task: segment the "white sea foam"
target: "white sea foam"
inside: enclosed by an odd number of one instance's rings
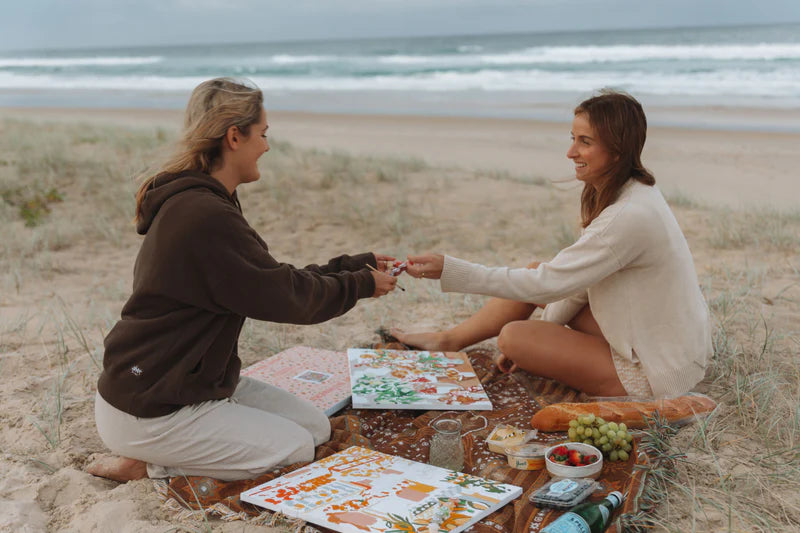
[[[27,67],[63,67],[86,66],[116,66],[145,65],[158,63],[163,61],[163,57],[159,56],[131,57],[107,57],[100,56],[96,57],[63,57],[41,58],[34,57],[20,58],[0,58],[0,68]]]
[[[163,91],[169,92],[176,91],[182,92],[191,90],[200,83],[208,78],[207,76],[197,77],[130,76],[100,76],[96,75],[74,76],[68,76],[49,74],[40,74],[22,75],[6,72],[0,72],[0,89],[19,90],[23,89],[70,90],[108,90],[134,92]]]
[[[467,53],[426,55],[398,54],[376,56],[294,55],[277,55],[270,57],[273,62],[279,64],[295,64],[328,62],[353,63],[376,63],[388,65],[447,65],[455,67],[474,65],[582,64],[589,63],[607,63],[664,60],[763,61],[793,60],[800,59],[800,43],[760,43],[751,45],[730,44],[666,45],[551,46],[533,47],[496,54]],[[459,47],[471,52],[481,52],[481,47]]]
[[[502,70],[485,69],[474,72],[441,71],[409,75],[387,75],[367,77],[340,76],[308,77],[278,76],[253,76],[252,80],[266,91],[381,91],[387,90],[432,92],[487,91],[558,91],[575,92],[588,91],[605,86],[617,87],[643,94],[668,95],[720,95],[780,97],[800,98],[800,73],[797,69],[785,68],[766,73],[739,69],[727,69],[696,73],[676,73],[629,71],[548,71],[536,69]],[[148,91],[189,91],[206,78],[198,76],[175,77],[155,76],[102,76],[98,75],[72,76],[49,74],[23,74],[0,72],[0,89],[38,89]]]
[[[800,43],[762,43],[751,45],[727,44],[712,45],[708,44],[696,45],[632,45],[535,47],[516,53],[482,56],[482,62],[503,64],[532,62],[543,63],[573,63],[618,62],[658,60],[700,60],[704,59],[717,61],[746,60],[772,61],[786,59],[800,59]]]
[[[271,61],[276,64],[293,64],[316,63],[331,61],[338,61],[343,59],[337,56],[311,55],[298,55],[278,54],[270,57]]]

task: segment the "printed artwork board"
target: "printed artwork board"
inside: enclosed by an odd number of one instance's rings
[[[473,410],[492,410],[492,405],[466,354],[462,352],[437,352],[406,350],[368,349],[348,349],[348,355],[353,407],[371,409]]]
[[[343,533],[388,533],[392,532],[459,533],[522,494],[522,488],[381,453],[361,447],[354,446],[242,493],[240,500]]]
[[[297,346],[281,352],[254,364],[243,370],[240,374],[257,379],[288,391],[299,397],[309,400],[330,416],[346,406],[350,398],[351,392],[349,373],[347,369],[347,353],[300,346]]]

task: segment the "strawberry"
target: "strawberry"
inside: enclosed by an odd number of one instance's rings
[[[593,455],[588,455],[584,457],[584,461],[586,465],[592,464],[598,461],[598,460],[597,456],[592,454]]]
[[[561,445],[553,449],[549,457],[552,461],[563,464],[566,462],[568,450],[566,446]]]
[[[566,457],[569,451],[567,447],[563,445],[560,445],[554,449],[552,453],[557,456],[562,456]]]
[[[582,463],[582,454],[577,450],[568,450],[568,463],[572,464],[572,465],[576,466],[580,463]]]

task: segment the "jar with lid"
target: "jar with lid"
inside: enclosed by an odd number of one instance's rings
[[[450,470],[459,471],[464,467],[464,454],[461,433],[462,426],[461,421],[456,419],[444,418],[434,422],[433,427],[435,432],[431,440],[429,455],[429,464]]]

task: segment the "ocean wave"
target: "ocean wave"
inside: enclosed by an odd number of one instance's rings
[[[494,66],[512,69],[516,67],[570,68],[582,65],[663,62],[678,64],[689,61],[702,61],[717,62],[723,67],[726,62],[743,61],[762,63],[800,62],[800,43],[759,43],[750,45],[727,44],[657,45],[650,44],[626,45],[540,46],[514,49],[498,53],[484,53],[482,47],[475,45],[460,45],[456,53],[408,54],[397,53],[369,54],[280,54],[206,58],[206,63],[215,68],[237,68],[243,72],[254,73],[275,67],[298,68],[323,64],[332,72],[338,72],[345,76],[358,70],[386,67],[390,75],[393,68],[401,70],[418,67],[433,70],[481,69]],[[182,62],[180,56],[146,56],[42,57],[0,57],[0,69],[41,68],[143,66],[141,74],[147,75],[146,66],[166,62],[174,63],[179,75]]]
[[[338,77],[255,76],[251,79],[266,91],[418,91],[425,92],[496,91],[582,92],[609,86],[644,94],[667,95],[717,95],[800,98],[800,70],[789,68],[766,72],[732,69],[693,73],[684,73],[613,71],[548,71],[536,69],[503,71],[488,69],[472,72],[439,71],[422,74],[361,77],[344,76]],[[0,89],[100,90],[186,92],[207,78],[198,76],[174,77],[154,76],[69,76],[45,74],[37,75],[0,72]]]
[[[447,68],[462,68],[487,66],[566,65],[574,65],[598,63],[623,63],[653,61],[758,61],[762,62],[790,60],[800,60],[800,43],[760,43],[751,45],[729,44],[663,45],[621,45],[547,46],[531,47],[499,53],[482,53],[481,46],[461,46],[458,53],[424,54],[340,55],[299,55],[283,54],[259,58],[255,57],[250,60],[261,64],[265,58],[267,63],[283,65],[297,65],[327,63],[347,69],[349,65],[367,65],[371,64],[407,66],[425,66]]]
[[[0,58],[0,68],[27,67],[37,68],[40,67],[62,67],[85,66],[122,66],[155,64],[163,61],[164,57],[158,56],[132,57],[101,57],[69,57],[37,58],[33,57],[21,58]]]
[[[482,57],[482,61],[503,63],[512,62],[569,63],[616,62],[658,60],[714,60],[719,61],[742,60],[755,60],[768,61],[800,59],[800,43],[761,43],[749,45],[730,44],[704,45],[631,45],[539,47],[529,48],[520,53],[513,53]]]
[[[340,61],[344,58],[338,56],[322,55],[300,55],[278,54],[279,55],[274,55],[269,58],[271,62],[278,64],[299,64],[310,63],[331,62]]]
[[[582,46],[552,46],[534,47],[497,54],[423,55],[394,55],[379,57],[378,62],[386,64],[418,64],[463,66],[472,64],[495,65],[564,64],[609,63],[662,60],[702,60],[725,61],[743,60],[748,61],[772,61],[800,59],[800,43],[762,43],[753,45],[640,45]]]

